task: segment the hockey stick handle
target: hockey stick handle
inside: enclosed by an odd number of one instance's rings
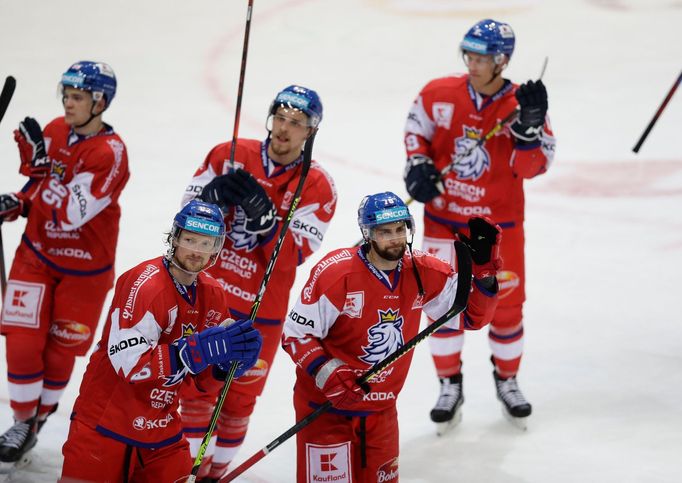
[[[247,14],[245,28],[243,47],[241,61],[240,72],[237,97],[235,111],[235,118],[233,126],[233,134],[230,152],[230,166],[234,167],[235,155],[239,129],[240,117],[246,68],[250,30],[253,6],[253,0],[248,0]]]
[[[277,240],[267,266],[256,297],[250,311],[250,319],[254,320],[256,316],[267,285],[269,281],[290,223],[301,197],[302,192],[312,161],[312,150],[316,133],[315,129],[305,144],[300,176],[291,205],[284,220]],[[212,435],[232,381],[238,365],[234,361],[231,365],[213,411],[207,431],[203,439],[194,462],[190,476],[186,482],[194,483],[202,461]]]
[[[465,310],[467,306],[472,277],[472,263],[470,250],[462,241],[455,241],[458,276],[458,284],[453,305],[447,312],[423,330],[392,354],[374,366],[358,379],[359,384],[368,382],[398,359],[413,350],[416,346],[444,324]],[[327,401],[298,422],[221,479],[219,483],[226,483],[233,480],[255,464],[291,437],[307,426],[332,407],[331,401]]]
[[[12,76],[7,76],[0,94],[0,122],[1,122],[8,108],[10,102],[13,96],[16,85],[16,79]],[[4,248],[1,229],[2,221],[0,219],[0,293],[2,297],[3,303],[7,285],[6,270],[4,258]]]
[[[632,149],[634,153],[638,153],[642,145],[648,136],[650,132],[665,108],[671,99],[678,87],[682,81],[682,70],[677,79],[671,88],[655,114],[642,134],[636,144]]]

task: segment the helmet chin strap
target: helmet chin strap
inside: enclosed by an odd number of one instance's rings
[[[198,271],[193,271],[189,270],[182,266],[176,261],[175,256],[175,251],[173,246],[166,255],[166,259],[168,260],[170,264],[182,272],[192,276],[198,276],[198,274],[212,267],[216,263],[217,259],[217,254],[211,256],[211,258],[207,264]]]
[[[489,85],[497,79],[502,73],[505,67],[501,67],[500,64],[495,64],[495,69],[490,79],[485,85],[487,86]]]
[[[89,124],[94,118],[103,114],[103,112],[108,108],[106,107],[98,114],[94,114],[94,110],[96,106],[99,101],[94,101],[94,99],[93,98],[93,103],[90,111],[90,115],[88,119],[83,123],[79,125],[77,125],[73,126],[77,129],[79,129]]]

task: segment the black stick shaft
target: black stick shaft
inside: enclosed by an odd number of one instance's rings
[[[673,95],[682,81],[682,70],[677,79],[671,88],[655,114],[644,131],[636,144],[632,149],[634,153],[638,153],[642,145],[647,138],[650,132],[665,108],[671,99]]]

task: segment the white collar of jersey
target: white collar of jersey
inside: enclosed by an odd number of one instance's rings
[[[372,274],[392,292],[399,283],[402,269],[402,258],[398,263],[397,267],[388,275],[384,272],[376,268],[369,260],[365,252],[365,248],[369,245],[364,244],[358,248],[357,254]],[[391,276],[393,276],[393,280],[391,283]]]
[[[506,94],[509,90],[513,88],[512,82],[507,79],[504,79],[504,83],[502,88],[494,94],[490,96],[484,96],[479,93],[474,89],[469,81],[467,81],[467,85],[469,94],[472,101],[478,112],[479,112]]]
[[[269,137],[262,143],[261,156],[263,168],[268,178],[275,177],[283,174],[290,170],[295,168],[302,163],[303,157],[302,153],[294,162],[287,165],[282,165],[274,161],[269,157],[267,152],[270,141]]]

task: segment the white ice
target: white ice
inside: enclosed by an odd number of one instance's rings
[[[630,151],[681,70],[682,8],[681,0],[458,0],[255,0],[239,136],[264,138],[266,111],[276,91],[295,82],[318,90],[326,111],[314,153],[335,178],[339,192],[338,210],[320,252],[300,269],[295,295],[313,262],[327,251],[357,241],[356,208],[362,195],[389,189],[404,195],[402,129],[409,105],[427,79],[464,69],[456,47],[466,28],[483,17],[509,21],[517,33],[517,47],[506,76],[520,82],[538,76],[545,55],[550,57],[545,79],[559,151],[548,174],[527,183],[527,260],[526,349],[519,381],[534,410],[527,433],[520,432],[504,421],[494,395],[486,333],[468,334],[464,352],[465,400],[462,424],[447,437],[438,438],[427,414],[436,397],[437,385],[425,343],[417,348],[410,376],[399,400],[402,482],[673,482],[682,480],[682,323],[675,294],[682,263],[682,150],[676,139],[682,127],[682,92],[672,98],[638,156]],[[44,124],[62,112],[55,90],[61,72],[76,59],[101,59],[113,65],[119,80],[118,94],[106,117],[128,143],[132,177],[125,192],[116,273],[163,252],[162,241],[189,178],[213,144],[231,139],[247,1],[89,1],[49,2],[0,0],[0,82],[8,74],[17,78],[17,91],[0,128],[0,193],[19,189],[22,184],[11,130],[28,114]],[[290,400],[294,365],[281,353],[258,406],[238,462],[260,449],[295,422]],[[56,481],[70,412],[86,360],[80,362],[60,407],[41,433],[31,469],[14,477],[14,482]],[[241,482],[294,482],[294,439],[283,444],[245,474]],[[2,226],[8,268],[24,224],[19,222]],[[0,430],[11,423],[6,384],[0,384]],[[0,375],[5,376],[4,338],[0,350]]]

